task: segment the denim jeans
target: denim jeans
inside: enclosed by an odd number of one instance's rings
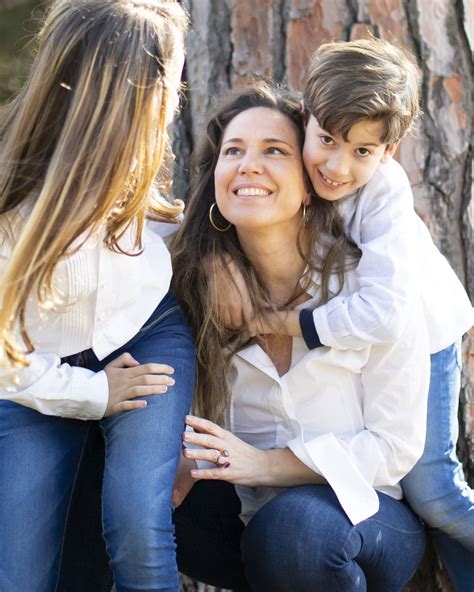
[[[59,571],[68,516],[81,464],[88,447],[88,438],[100,428],[105,444],[102,507],[104,535],[117,592],[152,590],[179,591],[171,500],[172,486],[181,451],[181,437],[193,390],[195,373],[195,350],[189,328],[174,296],[169,294],[162,301],[140,332],[125,345],[100,362],[91,350],[68,358],[68,362],[98,371],[123,352],[128,351],[141,363],[158,362],[172,365],[176,384],[163,394],[146,397],[147,408],[117,414],[98,421],[82,421],[44,415],[15,403],[0,400],[0,591],[5,592],[49,592],[68,589],[58,585]],[[89,549],[89,561],[94,562],[96,548]],[[88,524],[90,516],[86,513],[83,523]],[[96,591],[98,587],[88,587],[88,592]]]
[[[238,518],[239,504],[233,487],[225,482],[197,482],[181,507],[176,510],[174,516],[178,549],[177,554],[180,571],[207,583],[244,592],[251,590],[255,592],[312,592],[319,590],[326,592],[398,592],[408,582],[416,570],[424,551],[424,534],[422,525],[405,503],[379,493],[380,508],[377,514],[355,526],[349,521],[330,486],[309,485],[291,488],[283,492],[262,507],[245,528]]]
[[[414,468],[402,481],[405,496],[415,512],[419,514],[430,527],[435,546],[449,575],[456,592],[474,592],[474,492],[467,484],[464,478],[462,466],[456,455],[456,445],[458,437],[458,410],[460,383],[460,344],[453,345],[431,356],[431,375],[428,408],[427,438],[423,455]]]

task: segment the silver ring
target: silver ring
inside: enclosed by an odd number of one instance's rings
[[[226,449],[224,449],[221,453],[222,456],[226,458],[228,458],[230,455],[229,451]]]

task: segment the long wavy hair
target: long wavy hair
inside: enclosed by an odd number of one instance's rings
[[[233,91],[222,98],[209,118],[192,158],[191,194],[184,221],[174,240],[172,249],[174,276],[172,286],[183,305],[196,337],[198,364],[197,383],[194,401],[194,412],[221,424],[230,393],[227,380],[232,355],[250,341],[245,336],[247,329],[244,325],[238,332],[226,329],[217,306],[218,299],[225,298],[225,294],[213,293],[214,282],[208,282],[209,269],[228,275],[222,283],[234,281],[226,265],[231,258],[243,276],[255,310],[262,314],[259,303],[270,300],[267,287],[243,251],[234,226],[226,232],[219,232],[210,225],[209,210],[215,199],[214,172],[217,162],[225,129],[231,120],[248,109],[263,107],[277,111],[289,119],[295,128],[301,149],[304,141],[304,124],[299,101],[283,88],[258,80],[250,86]],[[358,250],[345,235],[342,222],[334,203],[320,199],[311,194],[311,204],[298,234],[298,249],[307,267],[287,304],[306,291],[314,273],[321,273],[320,303],[325,302],[329,296],[328,284],[331,274],[337,274],[342,288],[344,271],[357,260]],[[227,221],[216,219],[225,229]]]
[[[158,195],[156,179],[168,150],[167,128],[170,110],[175,102],[177,69],[184,51],[184,37],[187,25],[186,15],[175,0],[61,0],[53,4],[38,35],[37,54],[28,79],[20,92],[0,113],[0,220],[2,251],[11,251],[0,285],[0,364],[27,366],[26,355],[34,349],[26,329],[25,310],[28,298],[33,295],[41,305],[52,305],[58,298],[53,289],[53,274],[59,259],[73,251],[71,245],[78,238],[77,250],[89,236],[105,225],[104,245],[113,250],[130,256],[119,247],[119,239],[130,229],[134,254],[140,251],[144,221],[147,217],[174,220],[183,210],[182,202],[169,203]],[[24,206],[29,213],[26,222],[18,213]],[[169,175],[165,172],[160,181],[167,181]]]

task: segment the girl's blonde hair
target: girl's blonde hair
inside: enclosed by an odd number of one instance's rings
[[[58,299],[53,290],[53,272],[60,258],[72,252],[71,244],[80,237],[73,249],[78,249],[90,235],[105,225],[104,245],[125,255],[118,242],[128,229],[133,231],[135,255],[140,248],[145,217],[175,219],[183,210],[182,202],[169,203],[159,198],[156,190],[156,178],[167,150],[167,127],[171,102],[175,97],[177,72],[181,59],[187,22],[184,12],[174,0],[62,0],[54,3],[38,36],[38,51],[28,79],[19,94],[0,114],[0,211],[1,243],[10,242],[11,254],[0,285],[0,363],[27,366],[26,354],[34,349],[26,330],[25,313],[28,297],[33,293],[42,306]],[[30,212],[27,220],[19,227],[18,207],[24,202]]]

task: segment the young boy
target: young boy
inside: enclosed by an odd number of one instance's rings
[[[362,252],[357,267],[360,290],[348,298],[336,296],[314,310],[286,311],[281,315],[266,313],[267,322],[255,321],[255,333],[277,331],[294,336],[302,336],[309,348],[326,346],[338,349],[357,349],[367,345],[396,340],[403,331],[414,293],[421,291],[431,343],[431,374],[427,440],[423,456],[403,482],[406,497],[417,513],[432,527],[435,543],[457,592],[472,592],[474,577],[474,493],[466,484],[456,452],[460,365],[460,337],[473,325],[473,310],[462,285],[448,263],[435,246],[426,227],[415,213],[409,181],[402,167],[391,158],[419,112],[419,72],[411,57],[388,42],[373,39],[325,44],[317,50],[309,67],[303,105],[308,118],[303,155],[306,168],[316,193],[320,198],[338,202],[347,232]],[[239,278],[234,278],[243,298],[226,312],[230,324],[237,325],[240,318],[252,319],[253,315]],[[227,305],[231,297],[226,286]]]

